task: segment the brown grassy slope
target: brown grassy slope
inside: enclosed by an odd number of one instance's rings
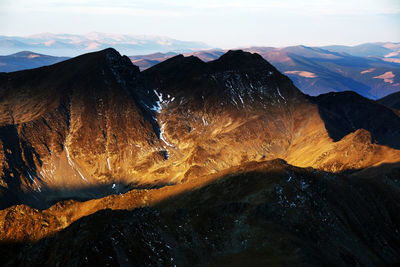
[[[317,266],[334,263],[341,265],[370,265],[392,264],[400,259],[398,248],[400,237],[396,231],[400,222],[398,214],[398,186],[391,175],[363,179],[341,176],[314,170],[293,167],[280,160],[265,162],[252,162],[231,170],[219,177],[207,177],[183,184],[150,191],[141,197],[126,195],[108,199],[109,202],[96,202],[114,209],[136,205],[149,205],[154,208],[114,211],[106,210],[81,219],[51,238],[46,238],[36,244],[22,247],[22,252],[11,260],[18,264],[47,266],[73,264],[78,265],[108,263],[113,265],[127,263],[141,265],[202,265],[212,263],[217,265],[248,264],[278,264]],[[159,199],[159,193],[170,198]],[[138,198],[144,202],[138,203]]]
[[[353,113],[368,113],[362,108],[355,110],[350,107],[359,102],[365,107],[366,100],[355,97],[345,103],[350,117],[344,117],[334,109],[329,112],[346,122],[341,140],[337,142],[332,141],[325,121],[321,118],[320,107],[302,94],[287,77],[279,73],[274,67],[257,55],[238,51],[231,51],[215,61],[205,63],[194,57],[175,57],[141,73],[125,58],[120,56],[116,51],[108,50],[82,56],[48,67],[16,73],[5,74],[0,84],[4,114],[13,114],[14,123],[0,128],[0,156],[2,168],[1,191],[12,195],[1,199],[1,207],[7,207],[14,204],[27,203],[35,207],[45,208],[56,201],[68,198],[88,199],[112,193],[120,193],[126,190],[114,190],[113,183],[120,188],[127,186],[148,187],[176,184],[189,179],[218,172],[251,161],[281,158],[296,166],[317,168],[337,172],[349,169],[359,169],[387,162],[395,162],[400,160],[400,151],[385,146],[373,144],[365,131],[361,130],[364,122],[374,124],[378,119],[372,116],[352,118]],[[371,127],[371,133],[373,137],[397,132],[398,125],[390,119],[381,132]],[[3,115],[3,124],[12,123],[12,118]],[[159,104],[154,89],[163,100]],[[376,102],[366,102],[376,108]],[[152,110],[155,106],[159,109],[159,113]],[[31,113],[18,106],[29,108]],[[358,127],[349,128],[352,123]],[[328,94],[326,102],[330,103]]]

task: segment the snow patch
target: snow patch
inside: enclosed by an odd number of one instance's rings
[[[35,54],[31,54],[27,57],[30,59],[37,58],[41,56],[36,54]]]
[[[202,119],[203,125],[206,126],[208,125],[208,122],[204,119],[204,115],[203,114]]]
[[[232,95],[232,100],[237,107],[238,104]]]
[[[67,146],[63,146],[65,147],[66,154],[68,161],[69,165],[75,170],[76,170],[81,177],[84,181],[88,182],[88,181],[82,174],[75,166],[75,165],[70,157],[69,151]]]
[[[387,61],[385,62],[400,63],[400,58],[384,58],[381,60]]]
[[[383,79],[384,82],[393,84],[394,83],[394,79],[395,75],[391,70],[390,72],[386,72],[383,74],[378,76],[372,77],[375,79]]]
[[[243,106],[244,106],[244,102],[241,95],[239,93],[238,95],[240,100]]]
[[[390,52],[392,53],[387,54],[384,56],[385,58],[398,56],[400,53],[400,52]]]
[[[43,44],[46,44],[44,45],[48,47],[49,46],[53,45],[53,44],[57,42],[54,40],[50,40],[48,41],[47,41]]]
[[[168,142],[165,135],[165,124],[167,123],[161,123],[160,132],[160,140],[161,140],[168,146],[173,147],[174,145]]]
[[[286,100],[282,95],[278,87],[277,86],[277,91],[280,97],[285,101],[286,101]]]
[[[376,69],[375,68],[371,68],[360,72],[362,74],[364,74],[372,72]]]
[[[168,93],[166,98],[163,97],[163,93],[157,91],[157,89],[153,89],[153,91],[157,97],[158,99],[156,102],[156,106],[155,104],[152,108],[151,106],[150,109],[158,113],[161,113],[163,106],[165,106],[169,104],[169,103],[174,101],[175,99],[175,97],[170,98],[172,97]],[[181,99],[181,103],[180,104],[182,103],[183,99]]]
[[[305,71],[287,71],[284,73],[289,74],[294,74],[302,77],[309,78],[316,78],[317,76],[316,74],[311,72]]]
[[[37,191],[41,192],[41,187],[40,186],[32,176],[29,172],[27,172],[30,179],[34,184],[36,187]]]
[[[152,110],[158,113],[161,113],[162,107],[161,103],[163,103],[162,93],[159,94],[155,89],[153,90],[157,97],[158,97],[158,101],[156,101],[156,105],[151,108],[151,110]]]
[[[111,171],[111,168],[109,159],[107,156],[107,162],[109,171]]]
[[[383,45],[382,46],[389,49],[395,49],[400,48],[400,44],[398,43],[386,43]]]

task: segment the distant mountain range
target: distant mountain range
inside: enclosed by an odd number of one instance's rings
[[[367,43],[355,46],[342,46],[338,45],[321,47],[324,49],[336,52],[347,53],[355,56],[366,57],[378,57],[382,58],[386,61],[391,62],[395,62],[400,63],[400,43],[384,42],[379,42],[377,43]]]
[[[395,92],[400,91],[400,43],[387,43],[369,43],[351,47],[344,46],[309,47],[300,45],[281,48],[267,47],[253,47],[243,48],[243,50],[258,53],[291,79],[304,93],[314,96],[329,92],[354,91],[370,99],[378,99]],[[126,35],[112,35],[93,33],[86,36],[44,34],[30,37],[31,48],[35,47],[39,50],[46,49],[53,54],[64,55],[71,54],[73,50],[80,51],[97,50],[111,45],[123,54],[131,55],[130,60],[142,70],[146,69],[181,53],[187,56],[194,55],[207,62],[219,58],[227,50],[216,49],[200,50],[195,48],[207,48],[207,45],[199,43],[183,42],[166,38],[154,37],[137,37]],[[24,52],[6,56],[0,56],[0,72],[7,72],[39,67],[52,64],[66,59],[66,57],[53,57],[31,52]],[[8,44],[14,39],[9,37],[1,41],[5,37],[0,37],[0,51],[7,49],[7,45],[3,45],[4,41]],[[147,51],[140,55],[134,55],[142,51]],[[146,54],[150,51],[157,51],[157,53]],[[62,50],[67,54],[61,54]],[[36,40],[35,44],[32,40]]]
[[[35,68],[47,65],[51,65],[58,62],[68,59],[68,57],[57,57],[51,56],[35,53],[28,51],[23,51],[21,52],[6,56],[0,56],[0,72],[9,72]]]
[[[166,52],[170,51],[185,52],[208,48],[212,48],[206,44],[199,42],[194,42],[182,41],[166,37],[159,36],[137,35],[107,34],[105,33],[92,32],[84,35],[44,33],[25,37],[11,36],[0,36],[0,55],[5,55],[22,51],[34,51],[38,53],[53,55],[71,56],[75,56],[92,51],[96,51],[110,47],[115,48],[123,54],[131,55],[136,54],[142,54],[158,52]]]
[[[333,51],[317,47],[297,46],[292,46],[283,48],[265,47],[256,47],[242,48],[246,51],[258,53],[293,80],[296,86],[300,88],[304,93],[314,96],[325,93],[351,90],[371,99],[378,99],[394,92],[400,91],[400,64],[395,62],[400,62],[399,52],[400,48],[400,43],[375,43],[357,46],[364,52],[354,53],[358,55],[349,54],[348,52],[357,51],[356,47],[335,46]],[[143,70],[176,55],[176,53],[157,53],[149,55],[133,56],[130,57],[133,63],[138,66]],[[184,55],[194,55],[205,61],[215,60],[227,51],[221,50],[205,50],[188,53]]]

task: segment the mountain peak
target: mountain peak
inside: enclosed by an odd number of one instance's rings
[[[88,57],[103,58],[119,58],[123,57],[118,51],[113,48],[110,47],[108,48],[94,52],[84,54],[80,56],[79,56],[75,58]]]
[[[235,70],[253,69],[266,69],[272,71],[278,72],[275,68],[257,53],[252,53],[241,50],[230,50],[217,59],[206,63],[199,58],[193,55],[185,57],[181,54],[170,58],[144,71],[147,73],[151,73],[158,72],[156,73],[166,72],[171,73],[171,71],[178,75],[181,73],[204,73]]]
[[[124,66],[124,68],[127,68],[131,74],[138,73],[140,72],[138,67],[132,63],[132,61],[126,56],[122,56],[118,51],[113,48],[108,48],[95,52],[88,53],[67,61],[73,62],[71,61],[76,61],[81,62],[79,61],[91,62],[91,66],[99,66],[102,62],[108,66],[113,69]]]
[[[171,78],[182,79],[185,75],[197,73],[204,71],[207,64],[197,57],[191,56],[186,57],[181,54],[179,54],[160,63],[144,71],[144,73],[152,75],[153,73],[163,74],[161,73],[168,74]]]
[[[222,55],[218,60],[221,61],[228,62],[232,60],[250,61],[254,62],[255,61],[265,61],[259,54],[255,53],[248,52],[241,50],[229,50],[229,51]]]
[[[42,55],[34,52],[28,51],[20,51],[22,52],[15,53],[10,55],[10,56],[17,57],[28,57],[32,55],[39,56],[44,56]]]
[[[111,47],[107,48],[103,50],[102,51],[107,54],[115,54],[120,55],[118,51],[115,49]]]
[[[192,55],[190,56],[185,56],[181,54],[180,54],[166,60],[165,62],[171,64],[203,64],[204,62],[200,59],[197,57]]]
[[[251,69],[266,68],[275,70],[276,69],[263,58],[259,54],[255,53],[246,52],[242,50],[230,50],[216,60],[209,63],[212,67],[218,70],[230,70],[247,69]]]

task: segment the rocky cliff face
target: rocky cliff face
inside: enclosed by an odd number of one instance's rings
[[[122,193],[132,188],[149,188],[179,183],[248,162],[282,158],[294,165],[305,167],[309,166],[335,172],[350,169],[359,169],[385,162],[397,162],[400,157],[399,150],[391,149],[399,146],[399,118],[389,109],[370,101],[367,105],[355,105],[366,101],[362,98],[338,100],[346,105],[346,110],[331,108],[331,96],[310,99],[303,95],[288,78],[280,73],[259,55],[240,51],[230,51],[216,60],[206,63],[195,57],[176,56],[142,73],[127,59],[111,48],[100,52],[88,54],[47,67],[13,73],[0,74],[0,120],[1,208],[14,204],[25,203],[38,208],[45,208],[59,200],[68,198],[85,199],[100,197],[114,193]],[[371,111],[375,106],[384,119],[373,129],[363,126],[371,120],[365,116],[360,118],[352,116],[358,112]],[[344,125],[333,129],[330,125]],[[386,128],[379,127],[382,123]]]
[[[53,66],[36,69],[31,71],[3,74],[1,78],[3,97],[2,102],[1,133],[3,165],[2,191],[14,197],[14,203],[23,202],[41,207],[43,203],[50,202],[61,198],[97,196],[123,191],[126,183],[125,178],[132,178],[131,170],[135,163],[140,145],[151,151],[151,143],[157,139],[153,128],[158,127],[152,111],[148,108],[155,105],[156,96],[145,89],[138,77],[140,71],[126,58],[120,56],[115,50],[109,49],[98,53],[88,54]],[[151,161],[157,159],[151,155]]]
[[[26,71],[0,74],[0,230],[0,248],[3,256],[1,264],[39,266],[105,264],[127,266],[212,264],[217,265],[319,265],[336,263],[340,265],[372,265],[393,264],[399,261],[399,195],[400,129],[399,116],[394,110],[350,92],[309,97],[301,93],[290,80],[258,55],[239,51],[230,51],[214,61],[206,63],[195,57],[176,56],[142,72],[114,50],[108,50],[87,54],[52,66]]]

